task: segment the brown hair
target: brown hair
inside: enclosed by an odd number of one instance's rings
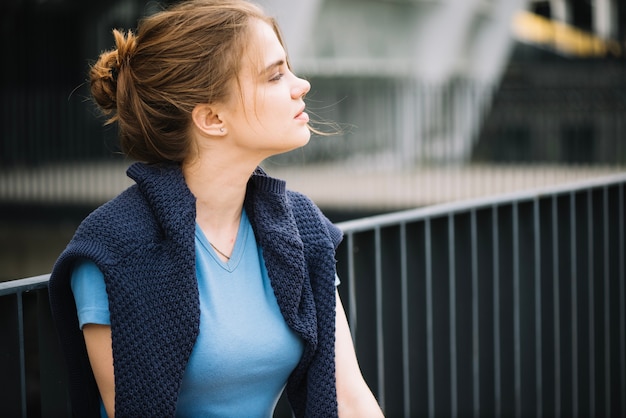
[[[249,21],[255,17],[271,25],[284,46],[277,24],[257,6],[244,0],[188,0],[141,20],[136,35],[131,31],[125,33],[113,30],[117,49],[102,53],[90,70],[91,94],[108,119],[107,123],[118,122],[121,150],[133,159],[149,163],[170,162],[182,162],[190,152],[190,139],[188,133],[192,111],[197,104],[218,102],[227,99],[233,81],[237,77],[248,38]]]

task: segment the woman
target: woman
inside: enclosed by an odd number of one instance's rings
[[[291,72],[277,24],[257,7],[243,0],[189,0],[141,21],[136,35],[114,31],[117,49],[103,53],[90,71],[92,95],[111,122],[118,122],[122,150],[137,162],[127,172],[137,183],[85,219],[55,265],[50,281],[51,305],[68,365],[72,403],[75,416],[197,416],[270,417],[284,388],[296,416],[383,416],[359,369],[342,305],[337,293],[334,254],[342,235],[305,196],[286,190],[283,182],[269,177],[257,166],[267,157],[301,147],[309,141],[310,130],[303,100],[311,85]]]

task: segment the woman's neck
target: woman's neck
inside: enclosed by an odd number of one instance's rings
[[[196,221],[209,242],[222,253],[230,256],[237,236],[247,185],[249,179],[256,166],[233,161],[206,161],[199,158],[191,162],[183,164],[183,172],[187,185],[192,193],[196,198]]]

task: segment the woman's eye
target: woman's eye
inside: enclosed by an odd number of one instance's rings
[[[277,74],[269,80],[272,81],[279,81],[284,75],[283,73],[279,73]]]

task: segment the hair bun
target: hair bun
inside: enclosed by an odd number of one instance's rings
[[[135,35],[129,30],[125,34],[114,28],[113,33],[116,45],[116,49],[111,50],[101,53],[96,63],[92,65],[89,73],[92,96],[106,116],[115,112],[117,108],[117,87],[119,78],[128,65],[130,58],[136,50],[137,44]],[[116,120],[116,115],[112,115],[110,122]]]
[[[125,33],[122,32],[114,28],[113,33],[115,39],[117,50],[117,60],[118,68],[127,63],[135,52],[137,48],[137,42],[136,37],[133,32],[129,30]]]

